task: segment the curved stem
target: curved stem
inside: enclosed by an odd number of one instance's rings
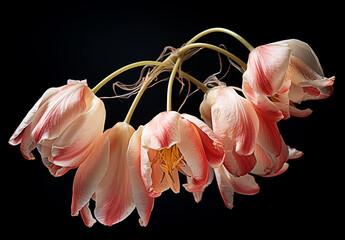
[[[172,109],[172,89],[174,80],[178,69],[182,61],[182,57],[178,57],[178,58],[173,68],[169,79],[167,93],[167,111],[171,111]]]
[[[187,51],[193,48],[207,48],[218,52],[230,58],[240,65],[242,68],[242,69],[246,70],[247,68],[247,64],[240,59],[238,57],[231,53],[226,50],[211,44],[203,43],[191,43],[179,49],[179,55],[182,54],[182,55]]]
[[[230,30],[223,28],[219,28],[211,28],[199,33],[186,43],[189,44],[193,43],[196,41],[200,38],[208,34],[215,32],[221,32],[230,35],[238,40],[250,51],[251,51],[255,48],[250,44],[242,37],[236,33]]]
[[[130,64],[129,64],[117,70],[111,74],[109,75],[100,82],[92,89],[93,93],[95,93],[108,82],[115,77],[120,74],[124,72],[133,68],[148,65],[160,65],[161,63],[162,62],[152,61],[140,61]]]

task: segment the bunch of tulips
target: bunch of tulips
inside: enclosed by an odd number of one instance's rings
[[[186,191],[192,193],[196,202],[201,201],[204,190],[215,179],[226,207],[232,209],[234,193],[250,195],[260,192],[253,175],[272,177],[283,173],[288,167],[287,160],[301,157],[303,153],[287,145],[279,132],[277,122],[293,117],[305,117],[311,114],[312,109],[299,109],[296,105],[304,101],[328,98],[333,92],[334,77],[325,77],[317,56],[307,43],[294,39],[281,41],[259,46],[255,48],[239,35],[227,29],[221,28],[210,28],[198,34],[180,48],[170,48],[156,61],[141,61],[124,66],[108,76],[91,90],[86,81],[68,80],[67,85],[47,89],[28,113],[10,138],[9,143],[15,145],[20,144],[21,155],[30,160],[36,159],[32,152],[36,147],[40,155],[43,163],[54,177],[62,176],[71,169],[76,169],[73,185],[71,212],[73,216],[80,214],[85,224],[90,227],[97,221],[105,225],[112,225],[124,220],[135,208],[140,216],[139,222],[142,227],[148,224],[155,199],[169,188],[175,193],[180,193],[180,179]],[[136,67],[144,67],[148,69],[129,94],[136,96],[124,121],[116,123],[111,129],[104,130],[106,113],[103,101],[95,95],[97,91],[113,78],[123,72]],[[202,82],[182,70],[182,63],[189,59],[201,49],[210,49],[226,56],[243,75],[241,87],[229,86],[214,77]],[[157,82],[159,75],[163,72],[170,72],[167,90],[167,109],[158,114],[149,122],[134,129],[130,124],[131,117],[144,91]],[[201,118],[172,110],[171,103],[173,82],[177,79],[193,84],[205,94],[200,106]],[[197,41],[203,36],[215,32],[219,32],[234,37],[250,51],[247,64],[224,48]],[[90,199],[95,201],[94,209],[89,208]]]

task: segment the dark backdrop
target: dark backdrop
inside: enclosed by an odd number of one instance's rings
[[[180,1],[163,2],[141,1],[48,1],[26,1],[12,3],[3,8],[2,25],[3,53],[4,111],[5,124],[2,145],[6,147],[3,162],[2,218],[6,222],[3,226],[13,234],[44,235],[65,237],[69,234],[122,237],[139,233],[144,237],[156,236],[163,237],[203,236],[203,234],[217,233],[211,236],[229,238],[236,236],[279,237],[289,235],[304,235],[335,234],[343,217],[343,209],[338,204],[343,196],[342,161],[343,130],[340,126],[340,105],[342,70],[337,64],[343,61],[341,57],[344,52],[340,43],[343,25],[339,8],[330,1],[308,5],[301,2],[273,2],[269,3],[244,1],[201,1],[193,3]],[[6,142],[27,112],[47,88],[66,84],[67,79],[87,79],[91,88],[113,71],[127,64],[142,60],[156,60],[165,46],[179,47],[200,31],[216,26],[228,28],[240,34],[254,46],[291,38],[296,38],[309,43],[318,56],[327,76],[336,76],[335,91],[333,96],[325,100],[306,103],[302,106],[314,109],[313,115],[303,119],[293,118],[279,123],[280,130],[287,144],[305,152],[304,157],[290,161],[289,171],[275,178],[255,178],[261,187],[260,193],[254,196],[235,195],[235,208],[229,211],[223,203],[215,182],[206,189],[203,200],[196,205],[191,194],[181,188],[181,193],[177,195],[169,191],[163,193],[156,201],[149,224],[146,228],[139,227],[136,209],[126,220],[112,227],[107,227],[97,223],[90,229],[84,226],[80,217],[71,217],[70,208],[74,170],[59,178],[53,178],[39,160],[27,161],[21,155],[18,147],[7,146]],[[132,124],[135,128],[147,122],[159,112],[165,110],[166,98],[166,81],[146,92],[133,116]],[[202,80],[219,70],[218,55],[208,50],[203,50],[183,65],[183,69]],[[104,100],[107,111],[106,128],[124,119],[133,98],[125,100],[112,99]],[[222,43],[246,62],[248,51],[231,37],[220,34],[213,34],[200,40],[218,45]],[[203,95],[199,92],[191,96],[181,111],[199,116],[198,109]],[[224,82],[240,87],[241,75],[232,67]],[[120,82],[131,83],[137,81],[140,71],[134,70],[117,77]],[[175,84],[173,106],[176,111],[186,92],[178,97],[179,84]],[[109,96],[113,94],[110,82],[96,94],[99,96]],[[228,63],[223,59],[222,64],[227,67]]]

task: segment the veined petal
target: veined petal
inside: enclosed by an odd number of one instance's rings
[[[92,196],[95,192],[98,186],[106,172],[109,160],[109,153],[110,149],[108,136],[109,130],[100,136],[95,141],[90,149],[87,159],[80,165],[75,175],[73,186],[73,192],[71,210],[73,216],[76,216],[81,209],[88,203]]]
[[[226,136],[233,141],[233,144],[237,153],[243,155],[249,155],[253,153],[259,125],[258,124],[258,119],[255,111],[250,102],[246,99],[238,95],[235,90],[229,87],[225,88],[223,87],[218,90],[218,96],[216,102],[211,108],[213,129],[217,136]]]
[[[209,170],[210,176],[209,174],[209,179],[206,186],[202,189],[197,192],[193,192],[193,196],[196,203],[199,203],[202,199],[203,193],[207,186],[211,184],[214,178],[214,172],[213,167],[212,169],[209,165]],[[187,181],[190,182],[191,178],[189,177],[187,177]]]
[[[218,93],[219,87],[214,87],[208,92],[204,95],[204,98],[201,104],[200,105],[199,109],[201,116],[201,118],[205,121],[208,126],[212,128],[212,122],[211,109],[212,105],[216,102],[217,95]]]
[[[235,192],[233,187],[227,175],[226,170],[223,165],[218,168],[215,168],[214,171],[217,182],[218,187],[223,200],[225,205],[230,209],[231,209],[235,206],[233,205],[234,199],[234,194]]]
[[[192,123],[187,120],[182,118],[179,122],[179,133],[181,140],[177,145],[185,160],[187,165],[190,169],[192,173],[192,178],[191,182],[183,185],[187,191],[192,192],[196,192],[200,190],[207,184],[209,177],[209,172],[208,165],[201,139],[196,128]]]
[[[33,139],[31,135],[31,124],[29,124],[23,131],[20,136],[21,140],[21,142],[20,149],[22,154],[26,159],[30,160],[34,160],[35,158],[33,154],[32,155],[32,150],[33,150],[37,147],[37,143],[33,141]]]
[[[66,167],[76,167],[80,165],[85,158],[85,153],[91,142],[99,135],[103,132],[105,119],[105,110],[103,102],[98,98],[95,95],[91,107],[87,112],[83,113],[63,131],[59,137],[53,142],[51,151],[51,155],[49,156],[49,160],[56,165]]]
[[[245,175],[251,171],[254,167],[256,163],[256,159],[254,153],[245,156],[243,155],[237,154],[235,150],[227,150],[226,152],[225,159],[223,164],[228,171],[233,175],[238,177],[241,176]]]
[[[94,95],[90,89],[83,84],[72,84],[61,87],[57,93],[49,99],[38,109],[34,118],[32,121],[33,130],[32,131],[33,138],[36,143],[40,143],[46,139],[51,139],[55,138],[60,135],[65,128],[72,122],[82,113],[88,110],[91,102]]]
[[[276,156],[280,155],[282,148],[281,136],[278,128],[277,123],[271,120],[267,116],[263,114],[259,111],[257,111],[256,110],[259,121],[259,128],[257,140],[257,144],[261,146],[266,151],[270,153],[274,156]]]
[[[84,224],[90,228],[92,227],[95,222],[96,224],[96,220],[93,217],[91,212],[89,208],[89,202],[85,204],[85,205],[80,211],[81,216],[83,220]]]
[[[292,55],[298,58],[308,65],[310,68],[318,74],[322,76],[324,76],[323,70],[319,61],[319,60],[314,52],[308,44],[302,41],[295,39],[288,39],[290,40],[285,40],[278,42],[275,43],[280,44],[287,44],[292,51]]]
[[[260,46],[256,48],[250,53],[247,66],[247,69],[243,76],[243,79],[248,82],[253,89],[258,92],[269,96],[273,95],[280,89],[283,84],[284,80],[284,76],[286,72],[288,67],[291,54],[291,50],[287,44],[280,43],[274,43]]]
[[[214,169],[217,181],[218,187],[222,197],[225,204],[229,209],[233,209],[233,197],[235,192],[246,195],[253,195],[258,193],[260,189],[258,185],[255,181],[254,177],[248,174],[240,177],[236,177],[229,173],[223,165],[221,167]]]
[[[59,88],[49,88],[35,104],[27,114],[22,121],[11,137],[9,141],[9,144],[14,145],[16,145],[20,143],[22,138],[22,133],[30,123],[31,123],[35,116],[37,111],[42,104],[43,104],[51,97],[59,91]]]
[[[225,149],[223,144],[217,135],[203,122],[197,118],[191,115],[187,114],[182,114],[182,117],[188,120],[193,123],[199,134],[204,148],[208,163],[209,163],[211,167],[215,168],[220,166],[223,163],[224,159],[224,153]]]
[[[278,106],[268,99],[266,95],[254,91],[247,81],[244,80],[242,84],[243,92],[247,99],[251,101],[255,106],[258,109],[264,114],[269,117],[272,121],[277,122],[284,118],[284,116],[281,110]]]
[[[112,127],[108,135],[110,142],[110,151],[108,167],[106,172],[96,191],[96,202],[95,215],[98,221],[105,225],[110,226],[119,222],[126,218],[135,208],[135,204],[132,195],[132,189],[127,161],[127,150],[130,138],[135,130],[131,126],[126,123],[121,122]]]
[[[147,124],[145,126],[142,133],[142,146],[157,150],[159,149],[168,148],[179,142],[178,129],[178,123],[180,118],[181,118],[180,114],[174,111],[165,111],[167,112],[162,112],[157,115]]]
[[[140,217],[139,222],[141,226],[145,226],[148,224],[153,206],[154,202],[154,198],[150,197],[148,194],[141,175],[141,138],[144,126],[140,126],[134,133],[130,139],[127,154],[127,161],[132,185],[132,189],[133,199],[135,203],[138,213]]]

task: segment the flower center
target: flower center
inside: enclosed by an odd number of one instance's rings
[[[176,169],[183,174],[187,176],[190,176],[181,169],[186,166],[186,162],[183,157],[183,156],[180,151],[176,145],[173,145],[172,147],[165,149],[164,149],[157,151],[156,156],[151,162],[151,166],[156,163],[158,163],[160,167],[163,172],[163,176],[162,177],[161,182],[164,180],[165,176],[169,176],[172,182],[175,183],[174,175],[173,174],[173,170]]]

